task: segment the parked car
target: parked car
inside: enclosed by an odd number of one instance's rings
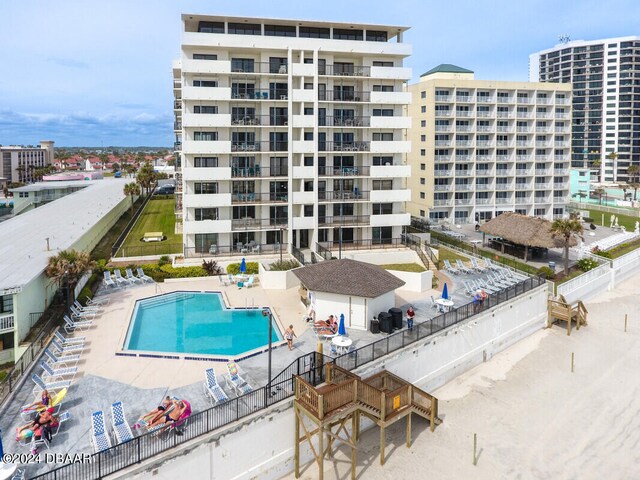
[[[175,186],[173,185],[164,185],[159,187],[155,190],[154,195],[165,195],[174,194],[175,192]]]

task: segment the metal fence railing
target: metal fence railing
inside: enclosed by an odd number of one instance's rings
[[[269,385],[190,416],[181,436],[172,435],[163,443],[152,433],[144,434],[126,443],[117,445],[91,456],[91,462],[64,465],[34,477],[41,480],[89,480],[98,479],[134,465],[212,431],[248,416],[294,395],[294,375],[300,376],[307,382],[315,386],[324,382],[324,364],[333,362],[344,369],[353,370],[465,320],[476,314],[473,304],[468,303],[434,318],[415,325],[412,330],[402,330],[377,341],[335,358],[312,352],[301,356],[273,378]],[[546,286],[545,279],[538,277],[532,277],[488,297],[481,309],[486,310],[513,299],[541,286]]]
[[[292,244],[291,246],[292,254],[298,261],[303,266],[307,263],[303,252]]]
[[[128,223],[120,235],[116,240],[113,245],[111,250],[111,254],[114,258],[118,250],[123,243],[127,236],[130,231],[141,214],[145,207],[152,197],[151,193],[144,199],[142,203]]]

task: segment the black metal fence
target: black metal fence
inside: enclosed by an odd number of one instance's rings
[[[118,238],[117,238],[112,247],[111,252],[112,257],[115,257],[118,250],[123,243],[127,236],[130,231],[142,212],[149,201],[152,197],[151,193],[144,200],[133,216],[128,223]]]
[[[236,421],[288,398],[294,394],[294,375],[299,375],[312,385],[318,385],[324,382],[324,364],[333,362],[337,365],[348,370],[353,370],[465,320],[476,314],[522,295],[546,283],[542,277],[532,277],[488,297],[480,308],[469,303],[424,322],[416,324],[412,330],[402,330],[372,343],[335,358],[312,352],[301,356],[273,378],[270,385],[192,415],[182,429],[182,435],[164,434],[162,440],[152,433],[144,434],[126,443],[114,446],[107,450],[91,455],[91,463],[68,464],[34,477],[43,480],[89,480],[98,479],[141,462],[181,444]]]

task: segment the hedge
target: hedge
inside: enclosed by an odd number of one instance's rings
[[[246,265],[247,268],[245,274],[258,274],[259,272],[258,262],[247,262]],[[234,263],[228,265],[226,269],[227,273],[230,274],[236,275],[240,273],[240,263]]]

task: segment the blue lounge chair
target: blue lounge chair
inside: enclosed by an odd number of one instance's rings
[[[132,440],[134,437],[131,429],[126,420],[123,408],[122,402],[116,402],[111,405],[112,426],[115,438],[117,443],[123,443]]]
[[[35,384],[34,389],[34,393],[36,393],[40,390],[47,390],[50,392],[55,392],[63,388],[68,388],[71,384],[71,380],[58,380],[50,382],[45,382],[38,374],[32,374],[32,379]]]
[[[75,321],[71,319],[66,315],[64,315],[65,326],[64,327],[65,330],[69,335],[77,329],[83,330],[88,328],[93,325],[93,320],[77,320]]]
[[[240,370],[238,366],[235,362],[232,361],[227,363],[228,374],[224,377],[228,386],[234,390],[238,396],[240,396],[250,392],[254,389],[244,380],[240,374]]]
[[[51,345],[56,349],[58,354],[63,355],[69,354],[80,353],[84,350],[84,344],[79,344],[81,343],[65,346],[59,343],[59,342],[56,338],[52,338]]]
[[[54,331],[54,336],[62,346],[70,346],[75,344],[84,343],[86,337],[66,337],[58,330]]]
[[[48,359],[48,363],[53,366],[57,366],[62,365],[67,366],[72,364],[76,364],[80,358],[80,354],[61,354],[58,356],[60,354],[55,353],[48,348],[43,352]]]
[[[111,442],[106,430],[104,415],[103,411],[97,411],[92,414],[92,421],[90,442],[96,454],[112,447]]]
[[[105,270],[103,274],[104,277],[103,282],[106,287],[110,287],[114,288],[118,286],[117,285],[116,282],[112,279],[109,271]]]
[[[205,370],[205,381],[203,385],[205,393],[210,399],[214,406],[219,403],[224,403],[222,402],[228,401],[228,397],[221,387],[218,383],[216,377],[215,372],[212,368]]]
[[[78,367],[68,367],[60,366],[55,368],[43,361],[42,360],[41,366],[46,374],[45,378],[48,380],[57,380],[66,377],[71,376],[71,381],[78,371]]]
[[[141,267],[137,267],[137,272],[139,280],[140,279],[144,282],[148,282],[153,283],[154,280],[149,276],[145,274],[142,268]]]

